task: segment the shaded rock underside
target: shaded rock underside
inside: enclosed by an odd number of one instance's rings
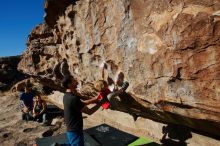
[[[1,57],[0,60],[0,92],[1,90],[5,90],[7,89],[15,83],[25,78],[24,74],[23,74],[17,70],[17,66],[20,60],[21,60],[21,56],[12,56],[8,57]]]

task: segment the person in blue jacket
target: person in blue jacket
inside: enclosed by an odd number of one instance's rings
[[[32,88],[33,87],[29,84],[27,84],[26,86],[25,84],[24,93],[23,91],[20,95],[20,105],[22,113],[22,118],[23,120],[27,120],[27,121],[32,119],[31,113],[33,108],[33,99],[35,95],[34,94],[32,91],[31,87]]]

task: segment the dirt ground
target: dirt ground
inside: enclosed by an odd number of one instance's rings
[[[35,143],[35,139],[39,137],[43,137],[41,136],[49,131],[49,133],[54,135],[57,134],[65,132],[65,127],[62,123],[61,127],[57,128],[56,126],[46,126],[40,123],[34,121],[30,121],[26,122],[21,119],[21,114],[18,104],[19,106],[19,99],[16,95],[11,93],[6,92],[4,93],[0,93],[0,145],[3,146],[30,146],[34,144]]]

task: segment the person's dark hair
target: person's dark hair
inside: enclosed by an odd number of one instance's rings
[[[32,92],[32,93],[34,96],[39,95],[40,95],[40,93],[37,89],[33,89]]]
[[[25,83],[24,90],[25,91],[26,90],[31,91],[33,86],[32,85],[31,83]]]
[[[67,89],[68,87],[68,85],[72,83],[72,76],[65,76],[62,81],[62,86]]]
[[[31,83],[25,83],[25,87],[31,89],[33,86]]]

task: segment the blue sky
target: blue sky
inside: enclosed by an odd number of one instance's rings
[[[5,56],[10,56],[22,54],[26,48],[26,43],[27,37],[28,35],[35,26],[43,22],[44,8],[43,3],[44,5],[44,0],[3,0],[2,2],[1,0],[0,13],[0,57]]]

